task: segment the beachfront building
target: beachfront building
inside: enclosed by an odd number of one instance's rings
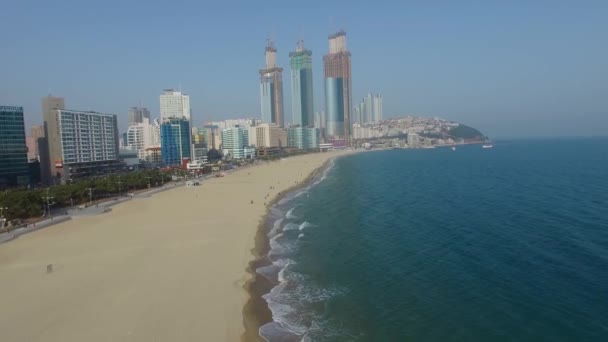
[[[303,149],[315,149],[319,147],[319,133],[317,128],[303,127],[290,127],[288,130],[288,147],[292,148]]]
[[[314,127],[313,101],[313,89],[312,66],[312,54],[311,50],[304,49],[303,42],[301,39],[297,44],[296,51],[290,52],[291,80],[292,104],[292,124],[304,127]]]
[[[0,188],[15,186],[24,186],[30,183],[25,132],[23,107],[13,106],[0,106]]]
[[[150,118],[144,118],[142,122],[140,123],[130,125],[126,133],[126,140],[125,144],[127,148],[138,152],[140,159],[144,159],[145,155],[145,151],[147,148],[160,146],[160,123],[156,120],[150,122]]]
[[[415,133],[408,133],[407,136],[407,143],[409,147],[418,147],[419,145],[419,135]]]
[[[201,129],[199,129],[199,134],[203,136],[203,141],[206,145],[208,150],[213,150],[211,149],[219,150],[221,146],[221,129],[216,125],[206,125]]]
[[[277,50],[272,42],[268,41],[265,50],[265,54],[266,68],[259,70],[260,78],[261,115],[263,123],[273,123],[280,127],[284,126],[283,101],[283,94],[282,73],[283,69],[276,64],[276,56]]]
[[[248,132],[248,141],[249,145],[259,148],[268,147],[281,147],[280,134],[281,128],[274,124],[263,123],[253,127],[249,127]]]
[[[154,167],[161,166],[162,164],[162,157],[161,153],[162,153],[160,145],[156,147],[145,148],[143,158],[142,160],[146,165]]]
[[[182,118],[170,118],[163,120],[160,126],[161,148],[161,156],[164,164],[170,166],[177,166],[182,165],[185,159],[191,160],[191,133],[189,120]]]
[[[129,110],[128,114],[129,120],[129,124],[132,125],[144,122],[144,118],[150,120],[150,112],[147,108],[139,107],[131,107]]]
[[[381,137],[380,132],[376,130],[371,127],[355,123],[357,124],[353,124],[353,128],[352,137],[354,140],[367,139],[377,138]]]
[[[189,95],[184,94],[180,91],[175,91],[172,89],[164,89],[164,93],[160,97],[160,110],[161,120],[173,118],[179,119],[184,118],[191,121],[191,113]]]
[[[222,130],[222,151],[225,158],[234,159],[238,159],[251,158],[255,156],[255,149],[249,146],[248,128],[242,127],[234,127]]]
[[[350,117],[350,113],[352,106],[351,64],[350,53],[346,47],[346,34],[343,30],[329,36],[329,53],[323,57],[325,86],[325,108],[326,114],[325,135],[328,140],[341,140],[345,145],[350,145],[350,134],[351,128]]]
[[[58,141],[49,140],[49,151],[60,151],[59,155],[51,155],[54,161],[54,165],[61,182],[64,183],[87,177],[101,174],[118,169],[119,163],[118,148],[119,150],[117,120],[116,115],[89,111],[84,111],[58,109],[54,110],[57,132],[48,131],[50,136],[55,135],[59,137]]]
[[[192,151],[192,162],[195,163],[203,164],[207,162],[207,156],[208,150],[206,144],[202,143],[192,143],[191,149]]]

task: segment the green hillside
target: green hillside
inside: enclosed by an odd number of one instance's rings
[[[484,139],[485,137],[481,132],[474,128],[461,124],[460,125],[452,128],[447,132],[452,138],[456,139]]]

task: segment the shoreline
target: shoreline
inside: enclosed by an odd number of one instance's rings
[[[320,166],[314,170],[300,183],[282,191],[280,195],[275,197],[271,202],[267,204],[266,211],[258,226],[255,236],[255,246],[250,250],[255,259],[250,261],[246,270],[250,277],[249,279],[243,286],[249,297],[243,308],[243,321],[245,330],[240,341],[247,342],[265,342],[265,339],[260,336],[259,329],[264,325],[273,321],[272,317],[272,313],[266,301],[262,296],[269,293],[277,284],[275,284],[265,277],[257,272],[258,268],[271,265],[272,263],[267,257],[270,250],[270,238],[268,237],[270,212],[272,207],[288,195],[310,185],[318,175],[323,173],[336,159],[359,152],[355,151],[351,153],[338,155],[327,160]]]
[[[253,260],[262,260],[262,247],[267,241],[263,233],[269,208],[297,188],[308,185],[311,178],[330,160],[351,153],[342,151],[295,156],[236,170],[225,177],[208,179],[200,187],[171,187],[172,190],[120,203],[103,215],[86,215],[28,234],[0,246],[0,280],[4,291],[0,291],[0,314],[6,319],[0,320],[0,329],[7,340],[50,341],[97,341],[120,340],[138,341],[161,340],[184,340],[237,341],[253,335],[251,340],[259,341],[257,323],[271,318],[270,311],[260,296],[253,306],[249,288],[257,287],[262,290],[261,278],[253,279],[252,274],[258,266]],[[258,310],[252,314],[246,308]]]

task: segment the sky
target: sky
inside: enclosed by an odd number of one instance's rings
[[[490,137],[539,137],[608,135],[608,1],[299,1],[213,1],[91,0],[17,1],[2,0],[0,15],[0,104],[24,106],[27,126],[42,123],[40,99],[49,94],[65,97],[66,108],[118,114],[120,128],[126,128],[128,108],[142,104],[159,117],[159,96],[165,88],[180,88],[190,96],[194,126],[213,120],[242,117],[260,117],[259,80],[258,70],[264,66],[265,39],[272,38],[278,50],[278,62],[284,69],[284,105],[286,117],[291,117],[288,52],[294,50],[299,38],[313,53],[314,101],[317,110],[324,106],[322,56],[328,52],[328,35],[340,29],[347,32],[347,47],[352,52],[353,105],[369,92],[383,95],[384,118],[411,115],[439,117],[464,123],[477,128]]]

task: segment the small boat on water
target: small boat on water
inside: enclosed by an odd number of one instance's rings
[[[456,147],[454,146],[451,147],[452,151],[456,151]]]
[[[485,144],[481,147],[484,149],[494,148],[493,147],[493,145],[491,144]]]

